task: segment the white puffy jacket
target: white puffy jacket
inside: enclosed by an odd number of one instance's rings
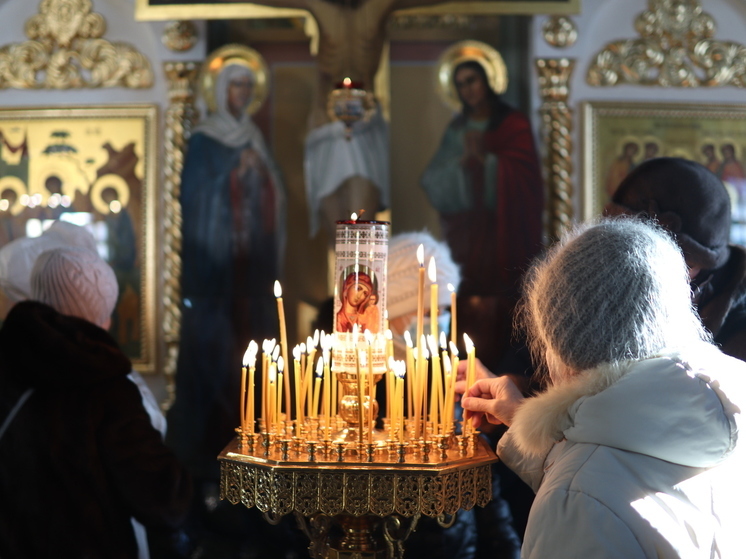
[[[538,492],[528,521],[522,553],[523,558],[633,559],[640,558],[746,558],[746,470],[742,458],[744,444],[737,446],[738,427],[746,401],[746,363],[726,356],[707,343],[682,355],[663,356],[615,367],[601,365],[524,402],[498,448],[499,457]]]

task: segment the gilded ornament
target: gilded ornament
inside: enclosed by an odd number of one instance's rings
[[[547,43],[552,46],[558,48],[568,47],[574,45],[577,39],[578,35],[577,29],[573,21],[568,16],[554,16],[547,19],[542,28],[543,36]]]
[[[559,238],[572,222],[573,214],[572,154],[573,150],[572,138],[573,118],[568,104],[569,90],[569,82],[574,66],[574,61],[566,58],[560,59],[538,59],[536,62],[539,73],[539,81],[542,104],[540,110],[544,131],[543,136],[546,140],[545,151],[545,174],[548,186],[548,222],[547,226],[549,238],[553,240]]]
[[[181,52],[190,50],[197,43],[197,29],[194,23],[188,20],[176,21],[171,22],[165,27],[162,39],[163,44],[169,49],[176,52]]]
[[[738,43],[713,40],[716,28],[714,19],[703,11],[699,0],[650,0],[648,8],[637,17],[634,25],[641,38],[610,42],[597,55],[586,76],[587,82],[594,86],[610,86],[622,84],[629,84],[674,87],[705,87],[732,85],[743,88],[746,81],[745,47]]]
[[[25,31],[30,41],[6,45],[0,48],[0,89],[58,89],[115,87],[138,88],[150,87],[153,82],[153,73],[148,59],[127,43],[106,41],[102,37],[106,29],[105,19],[99,14],[91,12],[92,5],[90,0],[42,0],[38,13],[30,18],[25,25]]]

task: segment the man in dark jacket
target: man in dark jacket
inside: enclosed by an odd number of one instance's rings
[[[729,243],[731,220],[730,198],[721,180],[701,164],[680,158],[662,157],[643,162],[623,180],[606,209],[608,214],[643,214],[658,222],[672,233],[683,252],[690,273],[694,304],[705,327],[712,333],[714,340],[726,354],[746,361],[746,249]]]
[[[106,288],[111,278],[96,254],[86,254],[71,271],[55,278],[71,304],[65,315],[38,301],[19,302],[11,309],[0,331],[0,539],[0,557],[7,559],[33,557],[136,558],[138,551],[131,523],[133,517],[144,525],[151,536],[174,530],[183,520],[191,495],[191,480],[161,439],[160,433],[153,428],[137,387],[128,378],[132,365],[109,334],[92,318],[75,311],[81,301],[92,301],[92,309],[110,314],[116,300]]]

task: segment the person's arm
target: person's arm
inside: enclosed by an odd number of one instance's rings
[[[146,527],[165,528],[176,528],[184,521],[191,498],[192,488],[190,476],[161,438],[160,433],[152,427],[149,416],[143,406],[137,386],[124,376],[119,382],[112,382],[101,392],[100,397],[106,404],[106,414],[100,428],[100,449],[103,466],[120,498],[126,505],[132,515]]]

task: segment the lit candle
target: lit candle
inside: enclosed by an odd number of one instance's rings
[[[263,427],[265,432],[269,432],[269,408],[268,403],[269,381],[269,355],[270,351],[269,346],[269,340],[265,339],[262,344],[262,399],[261,406]]]
[[[246,434],[246,422],[247,418],[246,415],[247,385],[247,370],[249,354],[249,349],[248,347],[243,357],[241,378],[240,401],[240,425],[242,434]]]
[[[318,329],[315,330],[313,338],[308,337],[307,342],[307,350],[308,350],[306,362],[306,375],[304,378],[304,385],[306,389],[307,415],[309,415],[312,408],[313,382],[313,365],[317,346],[318,346],[320,334]]]
[[[475,370],[475,348],[473,343],[468,334],[464,333],[464,342],[467,353],[467,372],[466,379],[465,394],[468,394],[471,387],[474,384],[476,371]],[[464,417],[465,431],[471,431],[470,427],[471,423],[467,421],[469,415],[467,410]]]
[[[337,384],[338,382],[336,376],[335,371],[331,370],[331,382],[332,386],[331,399],[331,417],[336,419],[337,413]],[[335,333],[330,335],[330,347],[333,348],[337,343],[337,338]],[[333,354],[331,358],[333,359]]]
[[[331,419],[331,412],[332,392],[330,369],[330,359],[331,339],[331,335],[327,335],[321,340],[322,348],[323,369],[324,399],[323,407],[324,413],[324,418],[327,429],[330,429]]]
[[[442,414],[443,389],[442,384],[442,374],[438,349],[435,336],[428,336],[428,344],[431,358],[432,368],[432,383],[430,409],[430,417],[435,427],[436,433],[441,422]]]
[[[249,432],[253,433],[255,424],[255,378],[256,360],[258,349],[258,345],[253,339],[248,346],[249,357],[248,355],[249,373],[248,404],[248,425],[247,425]]]
[[[412,419],[413,415],[413,409],[414,379],[416,378],[415,371],[414,360],[413,343],[409,331],[405,331],[404,336],[406,347],[406,356],[407,384],[407,417]]]
[[[420,387],[419,406],[422,411],[422,436],[423,440],[427,440],[427,424],[428,420],[427,413],[428,381],[429,353],[426,347],[426,343],[424,335],[420,339],[420,343],[418,347],[418,375],[420,379]]]
[[[274,294],[277,300],[277,304],[280,328],[280,335],[282,356],[285,363],[288,363],[288,354],[287,331],[285,317],[284,306],[282,296],[282,290],[279,281],[275,280],[274,287]],[[288,417],[290,416],[291,408],[290,375],[285,375],[284,387],[285,395],[285,407]]]
[[[323,359],[319,359],[317,363],[316,370],[316,375],[314,387],[311,417],[316,418],[318,417],[319,397],[320,391],[320,387],[323,374]]]
[[[300,345],[296,345],[293,349],[294,380],[295,404],[295,418],[299,426],[302,419],[302,401],[303,401],[301,389],[301,358],[302,350]]]
[[[386,412],[389,423],[393,429],[393,424],[392,422],[394,417],[393,398],[395,395],[395,364],[396,362],[393,356],[389,356],[387,360],[388,365],[387,374],[385,375],[386,383],[385,387],[386,393]]]
[[[424,321],[424,285],[425,279],[424,256],[424,246],[420,243],[416,253],[419,264],[418,275],[418,296],[417,319],[416,341],[417,339],[419,341],[423,333]]]
[[[431,282],[430,299],[430,334],[437,342],[438,336],[438,294],[437,273],[435,259],[431,256],[428,267],[428,276]]]
[[[276,407],[277,413],[276,420],[279,429],[280,420],[282,415],[281,408],[282,410],[283,390],[284,390],[283,377],[289,378],[289,375],[284,375],[284,360],[282,356],[279,356],[277,360],[277,368],[278,372],[277,379],[277,392],[276,399],[277,397]],[[286,408],[286,414],[290,415],[290,410]]]
[[[356,361],[357,383],[358,409],[359,433],[359,443],[362,444],[363,440],[363,376],[361,372],[361,355],[364,360],[365,352],[362,353],[358,350],[356,350]]]
[[[451,316],[450,334],[451,342],[455,344],[457,343],[457,316],[456,295],[456,291],[454,285],[448,282],[447,287],[450,292],[451,308],[450,310]]]
[[[456,396],[455,395],[455,385],[458,379],[459,355],[459,351],[455,343],[450,342],[451,359],[452,381],[448,398],[450,409],[449,421],[454,421],[454,409]]]
[[[368,412],[368,423],[369,443],[373,444],[373,433],[374,429],[373,420],[373,403],[375,399],[374,391],[375,387],[373,365],[372,349],[373,337],[370,331],[366,330],[364,334],[367,345],[368,384],[369,401]]]
[[[404,362],[399,361],[393,364],[394,366],[396,393],[394,398],[396,413],[395,417],[398,424],[398,436],[400,445],[404,442],[404,431],[403,408],[403,392],[404,378],[406,371]]]
[[[275,366],[275,374],[276,376],[277,364],[278,360],[280,356],[280,346],[275,344],[275,340],[272,340],[273,346],[271,357],[271,363],[270,367]],[[272,419],[273,425],[277,423],[281,411],[280,406],[276,405],[280,402],[279,398],[275,403],[273,410],[274,411]],[[277,380],[276,378],[275,391],[275,397],[278,391],[281,387],[277,384]]]
[[[445,381],[445,395],[443,416],[442,420],[443,432],[444,435],[448,435],[452,424],[453,414],[453,397],[448,398],[453,392],[453,387],[455,380],[455,375],[451,367],[451,361],[445,357],[443,360],[443,365]]]
[[[273,432],[274,430],[276,398],[276,362],[271,362],[269,366],[269,371],[268,375],[269,383],[269,387],[267,400],[268,404],[268,423],[267,432]]]

